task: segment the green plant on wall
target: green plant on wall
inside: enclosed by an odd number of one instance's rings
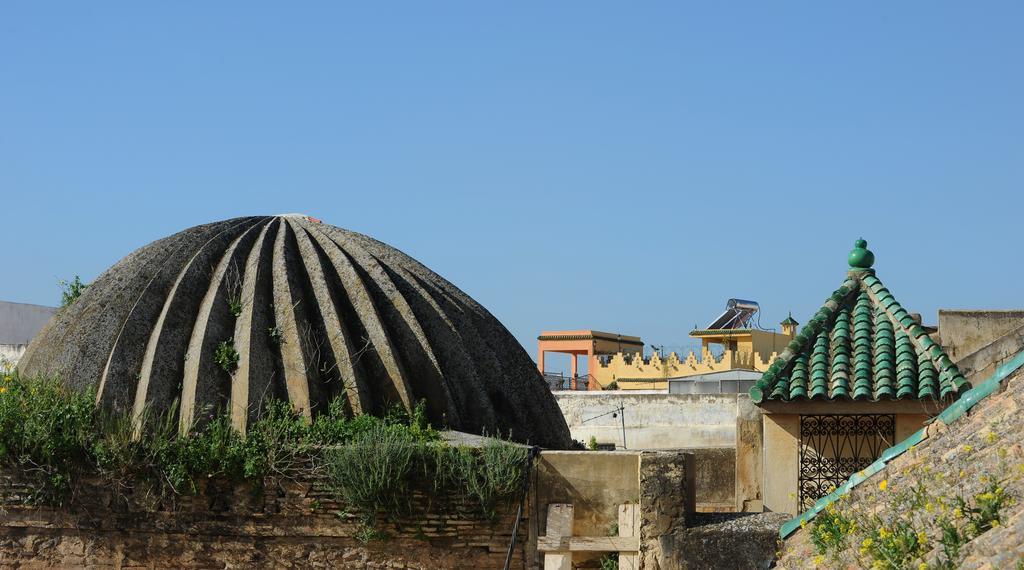
[[[95,406],[95,394],[68,389],[55,380],[20,378],[16,371],[5,371],[0,377],[0,472],[19,476],[29,490],[22,498],[32,504],[64,505],[73,499],[86,480],[98,481],[117,492],[154,497],[198,492],[205,480],[248,481],[259,490],[269,481],[292,479],[323,471],[346,512],[356,512],[365,528],[361,535],[368,540],[387,536],[375,527],[380,515],[393,516],[410,510],[412,496],[456,496],[493,519],[497,505],[520,496],[528,464],[528,447],[493,439],[475,448],[448,445],[427,422],[424,403],[409,411],[394,409],[384,417],[364,415],[352,417],[341,397],[310,422],[285,401],[267,403],[250,424],[244,437],[234,429],[227,413],[214,411],[181,436],[175,407],[159,415],[143,412],[144,437],[138,437],[136,421],[128,414],[113,414]]]
[[[282,332],[279,326],[268,327],[268,338],[270,345],[276,347],[280,347],[282,343]]]
[[[236,296],[232,296],[232,297],[228,299],[228,306],[229,312],[232,316],[237,318],[241,315],[243,307],[242,302],[240,298]]]
[[[62,292],[61,307],[66,307],[70,305],[80,297],[90,285],[82,282],[79,276],[76,275],[71,281],[63,280],[59,280],[58,284]]]
[[[240,356],[233,343],[233,339],[228,339],[227,341],[223,341],[218,344],[215,351],[214,358],[215,363],[222,369],[232,375],[237,370]]]

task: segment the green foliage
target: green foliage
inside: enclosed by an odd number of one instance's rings
[[[365,523],[370,524],[381,514],[392,517],[407,513],[410,507],[408,501],[413,489],[426,487],[434,495],[454,490],[473,501],[486,516],[494,518],[498,504],[517,496],[523,482],[529,452],[527,448],[496,439],[490,439],[481,447],[452,446],[439,440],[436,433],[418,423],[423,408],[418,408],[410,415],[400,414],[398,419],[390,415],[383,423],[370,423],[367,429],[353,432],[347,443],[327,452],[328,473],[335,491],[348,503],[361,509],[366,515]]]
[[[1016,501],[1003,489],[1004,481],[989,475],[981,475],[982,490],[972,496],[935,494],[922,478],[914,479],[902,489],[896,489],[886,480],[879,481],[878,490],[888,501],[885,509],[863,512],[856,508],[843,508],[848,496],[840,497],[840,502],[831,504],[817,516],[810,530],[810,538],[822,560],[828,555],[838,566],[853,565],[886,570],[909,568],[957,568],[962,547],[985,532],[1000,525],[1004,508]],[[924,560],[934,551],[941,553],[930,562]],[[921,475],[927,475],[930,471],[926,466]]]
[[[237,370],[240,356],[233,343],[233,339],[228,339],[227,341],[223,341],[218,344],[214,356],[214,360],[217,365],[225,371],[232,375]]]
[[[273,326],[268,328],[268,339],[271,345],[272,346],[277,347],[281,346],[282,342],[282,332],[279,326]]]
[[[473,500],[491,517],[498,502],[518,496],[526,472],[528,448],[492,439],[479,448],[449,446],[429,424],[422,403],[410,412],[395,408],[383,418],[363,415],[351,418],[343,399],[337,399],[311,422],[285,402],[268,403],[257,418],[250,423],[244,437],[234,429],[225,413],[203,414],[204,420],[181,436],[175,407],[158,417],[133,418],[125,414],[111,414],[95,406],[95,394],[67,389],[54,380],[26,380],[6,369],[0,377],[0,469],[18,472],[32,488],[25,502],[62,505],[73,499],[77,487],[85,477],[101,480],[115,490],[155,497],[198,492],[206,480],[249,482],[259,488],[268,480],[292,478],[309,470],[326,469],[334,489],[346,504],[363,511],[366,540],[385,537],[371,527],[378,514],[393,515],[407,511],[414,491],[460,494]]]
[[[596,438],[597,437],[592,435],[589,440],[587,446],[588,450],[597,450],[598,448],[598,443]]]
[[[615,553],[611,553],[604,556],[599,560],[601,570],[619,570],[619,565],[618,552]]]
[[[445,482],[451,487],[460,488],[480,506],[483,513],[490,517],[495,516],[495,510],[500,501],[513,497],[517,494],[522,485],[529,449],[511,443],[495,439],[489,439],[479,450],[466,447],[437,446],[443,452],[434,454],[434,469],[438,477],[434,480]]]
[[[62,505],[70,490],[72,481],[89,459],[88,451],[94,437],[94,399],[91,393],[70,393],[53,381],[23,382],[17,375],[5,374],[0,385],[0,462],[23,472],[36,484],[28,500],[35,501],[42,500]]]
[[[854,522],[834,508],[829,508],[817,517],[814,525],[811,529],[811,540],[820,554],[832,554],[846,546],[847,537],[855,528]]]
[[[67,307],[79,298],[90,285],[82,282],[79,276],[76,274],[72,281],[63,280],[59,280],[58,284],[62,292],[61,307]]]
[[[241,315],[243,307],[240,297],[233,296],[228,299],[228,308],[229,312],[232,316],[237,318]]]
[[[396,513],[404,510],[408,496],[408,483],[417,449],[416,440],[406,432],[387,425],[377,424],[364,432],[356,434],[349,444],[341,446],[328,454],[329,473],[335,489],[347,503],[362,508],[367,514],[367,523],[373,522],[379,512]]]

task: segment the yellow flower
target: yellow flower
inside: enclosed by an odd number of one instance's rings
[[[953,516],[957,518],[962,518],[963,514],[962,510],[958,507],[953,510]]]
[[[934,504],[931,502],[927,502],[924,507],[927,513],[932,513],[934,510]]]
[[[863,540],[860,547],[860,553],[863,555],[867,553],[870,548],[873,544],[873,539],[869,537]]]
[[[7,388],[2,386],[0,386],[0,394],[1,394],[7,391]]]
[[[824,555],[818,554],[814,559],[814,563],[816,566],[820,566],[824,564],[825,560],[825,559]]]
[[[801,519],[800,522],[800,526],[802,529],[806,529],[807,525],[807,523],[806,519]]]
[[[878,531],[878,535],[881,539],[885,539],[892,534],[884,527],[880,527]]]
[[[923,531],[919,531],[917,534],[917,542],[919,545],[923,545],[927,543],[928,539],[927,535]]]
[[[973,446],[968,444],[969,445],[965,445],[963,449],[965,453],[969,453],[973,451]]]
[[[888,486],[888,482],[887,479],[883,479],[878,485],[878,488],[883,491],[887,490]]]
[[[928,570],[928,564],[924,562],[921,562],[918,566],[918,570]]]
[[[989,444],[991,444],[995,442],[998,438],[998,437],[995,433],[990,431],[987,436],[987,440]]]
[[[997,520],[993,520],[991,523],[991,528],[997,528],[1000,526],[1000,522]]]

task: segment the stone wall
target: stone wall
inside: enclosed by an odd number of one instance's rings
[[[646,453],[641,456],[639,476],[640,496],[640,545],[639,560],[641,569],[653,570],[671,567],[675,554],[668,541],[673,535],[685,531],[687,524],[687,516],[691,513],[694,502],[694,459],[691,453]]]
[[[611,444],[633,450],[687,450],[696,455],[696,510],[701,511],[738,511],[759,512],[763,509],[762,482],[762,431],[761,410],[750,402],[749,394],[673,394],[662,391],[606,391],[592,392],[554,392],[555,398],[566,420],[573,438],[587,444],[592,435],[599,444]]]
[[[661,548],[662,537],[685,528],[687,515],[694,510],[693,453],[680,451],[639,452],[629,451],[548,451],[541,453],[529,497],[530,512],[547,514],[549,504],[573,504],[573,537],[616,536],[619,504],[637,504],[639,509],[640,569],[651,570],[665,567],[658,562],[664,557]],[[600,567],[599,560],[606,552],[572,552],[572,567],[585,568]],[[546,534],[546,516],[531,517],[531,543],[536,544],[537,538]],[[542,555],[538,552],[535,562],[538,567],[541,563]]]
[[[1024,325],[1024,310],[954,310],[944,309],[939,311],[938,333],[943,347],[952,360],[956,362],[971,354],[1007,333]]]
[[[735,447],[738,399],[749,397],[745,394],[670,394],[663,391],[639,391],[607,390],[582,392],[562,391],[553,393],[574,439],[587,444],[592,436],[600,443],[614,444],[617,449],[683,449]],[[614,411],[619,407],[623,408],[621,413]]]
[[[736,448],[716,448],[714,449],[699,449],[689,450],[694,456],[693,469],[695,508],[696,512],[734,512],[736,508]]]
[[[243,567],[402,568],[435,570],[439,568],[502,568],[509,547],[517,504],[503,506],[493,523],[481,513],[479,506],[457,494],[434,496],[418,493],[411,496],[412,512],[428,511],[426,516],[412,515],[374,526],[388,536],[371,540],[358,512],[352,512],[334,500],[325,480],[316,476],[306,482],[285,482],[258,493],[248,486],[211,482],[195,496],[185,496],[154,505],[138,493],[116,493],[102,481],[89,482],[70,508],[60,509],[19,506],[20,487],[8,477],[0,486],[7,500],[0,517],[0,567],[106,568]],[[528,519],[520,523],[512,568],[526,568]]]
[[[485,516],[476,502],[456,492],[434,493],[415,491],[409,496],[409,514],[367,527],[361,514],[336,500],[325,477],[313,473],[298,480],[269,484],[260,492],[249,485],[207,480],[198,494],[158,499],[139,490],[116,488],[107,481],[86,480],[67,508],[24,506],[28,489],[10,474],[0,477],[0,567],[67,568],[194,568],[253,567],[445,569],[450,568],[502,568],[511,542],[518,502],[500,506],[494,521]],[[545,515],[550,504],[572,504],[575,512],[572,537],[615,536],[619,504],[638,504],[641,569],[666,568],[665,537],[685,530],[687,515],[693,512],[696,484],[693,452],[638,452],[544,451],[536,461],[516,538],[511,568],[540,568],[543,556],[537,549],[537,537],[545,535]],[[594,563],[603,553],[575,552],[572,560],[578,564]],[[430,481],[417,481],[412,488],[430,490]]]

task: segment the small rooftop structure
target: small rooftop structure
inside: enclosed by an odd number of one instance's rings
[[[764,506],[771,511],[794,513],[804,509],[857,472],[871,465],[885,449],[919,429],[969,387],[967,380],[933,336],[937,329],[922,325],[920,316],[907,312],[873,271],[874,255],[860,238],[848,256],[849,269],[845,279],[750,389],[750,398],[763,412],[763,446]]]
[[[857,240],[849,256],[850,269],[845,280],[772,364],[749,393],[755,402],[796,402],[808,400],[837,400],[928,399],[937,400],[955,397],[970,386],[940,344],[930,338],[936,329],[922,325],[920,316],[906,311],[871,269],[875,255],[866,249],[867,241]]]
[[[569,385],[562,388],[579,389],[601,389],[601,384],[592,377],[599,366],[598,357],[621,353],[642,355],[644,345],[640,337],[587,329],[580,330],[542,331],[538,338],[538,351],[537,364],[541,374],[546,374],[546,353],[550,352],[567,354],[571,357]],[[578,359],[581,355],[587,357],[588,374],[581,378],[578,367]]]
[[[721,350],[749,354],[756,353],[767,359],[788,344],[796,332],[796,322],[791,316],[781,323],[781,334],[773,330],[762,329],[754,323],[754,317],[759,311],[759,304],[753,301],[732,298],[728,300],[726,310],[704,329],[697,329],[690,332],[690,337],[701,339],[701,353],[717,353],[713,348],[717,344]],[[745,369],[756,369],[752,365]]]

